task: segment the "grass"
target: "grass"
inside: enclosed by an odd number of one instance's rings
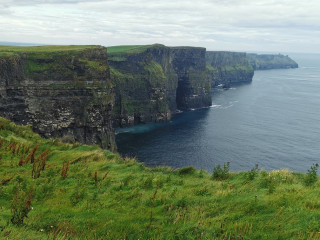
[[[29,126],[18,126],[0,117],[0,182],[0,238],[9,239],[319,239],[320,203],[319,199],[320,185],[318,181],[309,187],[304,184],[307,175],[283,170],[267,172],[255,168],[249,172],[230,173],[224,180],[214,180],[211,174],[203,170],[199,171],[191,167],[174,170],[166,167],[158,168],[148,168],[133,159],[125,158],[97,147],[78,144],[64,144],[57,140],[47,140],[32,132]],[[35,163],[45,150],[48,154],[45,167],[37,178],[32,177],[32,163],[25,163],[19,166],[19,159],[24,159],[34,150],[35,146],[39,146],[34,155]],[[31,200],[31,207],[23,223],[18,225],[11,222],[13,209],[20,209],[13,205],[20,203],[26,208]]]
[[[25,62],[24,69],[26,76],[32,78],[42,78],[50,78],[73,80],[76,82],[84,79],[83,73],[79,74],[73,69],[78,69],[87,70],[85,79],[96,80],[108,72],[108,68],[107,59],[95,59],[95,50],[99,50],[101,53],[105,53],[106,49],[99,46],[89,45],[73,45],[67,46],[61,45],[59,46],[18,47],[12,46],[0,46],[0,57],[5,59],[0,59],[4,62],[9,61],[16,65]],[[22,58],[26,61],[21,61]]]
[[[144,52],[146,50],[152,46],[153,45],[123,45],[119,46],[115,46],[107,47],[108,56],[108,60],[111,61],[118,62],[122,62],[127,60],[127,56],[131,54],[136,54]]]
[[[113,46],[107,47],[108,56],[108,60],[116,62],[119,62],[126,61],[128,56],[132,54],[138,54],[143,52],[147,50],[148,49],[155,47],[164,47],[164,45],[158,44],[154,44],[152,45],[127,45]]]
[[[152,45],[121,45],[119,46],[113,46],[107,47],[108,54],[127,53],[125,54],[132,53],[138,53],[142,52],[151,46]]]
[[[65,51],[73,51],[82,50],[90,48],[96,48],[99,46],[95,45],[57,45],[37,46],[8,46],[0,45],[0,53],[5,52],[55,52],[60,51],[58,52]]]

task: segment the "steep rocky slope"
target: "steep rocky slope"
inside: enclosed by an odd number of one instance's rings
[[[24,124],[31,124],[34,130],[43,136],[52,138],[59,137],[69,141],[77,141],[88,144],[98,144],[104,148],[115,149],[114,130],[112,124],[112,111],[114,103],[114,94],[110,79],[106,48],[94,46],[26,47],[2,47],[0,49],[0,115],[10,119],[17,123]]]
[[[246,53],[235,52],[217,51],[206,51],[206,60],[207,68],[209,72],[212,83],[212,87],[219,86],[217,85],[222,85],[227,88],[231,85],[237,83],[244,83],[251,82],[254,74],[253,68],[250,66],[246,57]]]
[[[287,56],[280,54],[276,55],[270,54],[253,54],[251,53],[246,55],[250,64],[254,69],[255,70],[262,70],[275,69],[298,68],[298,64],[288,56],[286,55]]]
[[[177,109],[186,109],[206,107],[211,105],[211,88],[205,61],[205,49],[193,47],[168,47],[158,44],[147,46],[121,46],[108,48],[109,56],[109,64],[111,68],[111,77],[115,85],[116,98],[114,111],[115,115],[115,125],[123,127],[146,122],[157,122],[166,121],[170,119],[172,113],[175,113]]]

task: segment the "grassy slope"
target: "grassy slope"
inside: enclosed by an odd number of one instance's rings
[[[147,168],[131,159],[122,159],[117,155],[96,147],[77,144],[63,144],[56,140],[46,140],[33,133],[29,127],[20,127],[0,117],[0,181],[13,177],[9,182],[0,185],[0,238],[9,239],[148,239],[233,239],[232,235],[239,239],[319,239],[320,202],[319,198],[320,188],[319,181],[311,187],[306,187],[303,180],[305,175],[282,170],[268,173],[260,170],[252,180],[248,172],[232,173],[227,180],[213,180],[206,171],[194,171],[190,168],[174,171],[169,168]],[[10,222],[12,201],[18,189],[22,192],[28,192],[31,186],[34,190],[32,204],[32,209],[22,225],[16,226]],[[45,150],[49,151],[45,169],[36,180],[31,177],[32,167],[31,163],[18,166],[19,159],[26,156],[36,145],[40,145],[35,155],[35,160]],[[62,180],[61,171],[64,160],[71,163],[66,179]],[[95,172],[97,172],[97,181],[95,181]],[[11,143],[18,143],[14,148]]]

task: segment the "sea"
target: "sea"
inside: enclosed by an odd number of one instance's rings
[[[190,166],[211,172],[215,166],[230,162],[230,171],[246,171],[252,169],[257,164],[260,169],[268,170],[287,169],[298,172],[305,172],[315,163],[320,163],[320,54],[289,54],[300,66],[296,69],[284,69],[255,71],[252,83],[234,86],[227,90],[219,88],[214,89],[212,106],[208,108],[183,112],[175,115],[169,123],[147,124],[116,130],[116,139],[119,153],[124,156],[135,157],[139,161],[150,167],[161,166],[168,166],[175,169]]]

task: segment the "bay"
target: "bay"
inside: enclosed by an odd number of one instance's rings
[[[192,165],[198,169],[204,169],[211,172],[214,166],[230,162],[230,169],[234,171],[248,170],[258,164],[260,168],[267,170],[280,169],[286,168],[295,171],[305,172],[314,163],[320,162],[320,55],[314,54],[289,54],[299,65],[299,69],[287,69],[256,71],[251,84],[235,86],[228,90],[214,89],[212,106],[210,108],[184,112],[174,116],[171,122],[162,124],[146,124],[124,129],[117,129],[116,141],[120,155],[135,157],[149,166],[160,166],[164,165],[176,168]]]

